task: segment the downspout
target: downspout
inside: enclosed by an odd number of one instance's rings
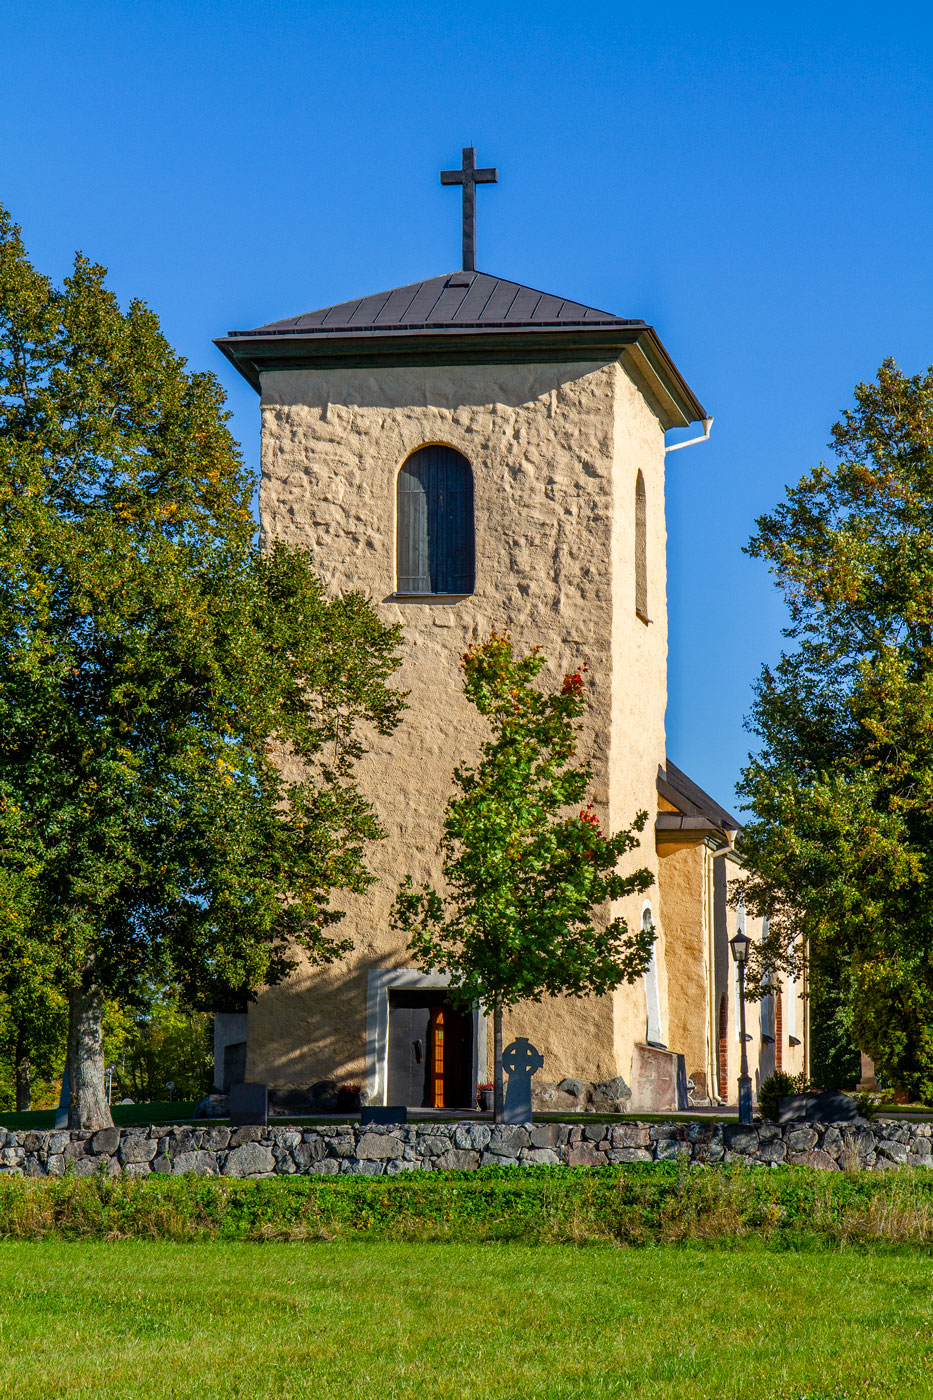
[[[715,418],[711,417],[703,420],[704,432],[702,436],[665,446],[665,454],[677,450],[697,444],[708,441],[710,436],[710,431]]]

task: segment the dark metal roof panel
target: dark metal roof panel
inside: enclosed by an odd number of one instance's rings
[[[565,307],[574,305],[557,296],[542,293],[535,308],[534,321],[554,322],[560,319],[561,313]]]
[[[665,767],[658,772],[658,790],[684,814],[690,816],[700,816],[715,823],[720,829],[737,831],[741,830],[741,825],[731,814],[695,783],[681,770],[667,758]]]
[[[491,280],[486,278],[479,279],[474,277],[470,285],[465,291],[462,302],[453,319],[456,324],[481,321],[489,302],[492,291]]]
[[[443,290],[443,279],[432,279],[418,285],[408,308],[400,320],[400,324],[410,327],[435,324],[434,311]],[[381,318],[374,323],[376,330],[389,323]]]
[[[414,286],[407,286],[393,290],[389,294],[380,312],[380,316],[386,324],[400,324],[412,303],[420,284]]]
[[[467,289],[461,286],[452,286],[443,288],[431,312],[431,324],[451,324],[456,323],[456,319],[465,299]]]
[[[525,287],[519,287],[509,308],[508,321],[522,323],[533,323],[538,319],[535,314],[542,299],[542,294]]]
[[[386,293],[381,293],[376,295],[367,297],[358,302],[356,308],[349,316],[348,323],[351,327],[357,324],[366,325],[375,323],[384,310],[390,294]]]
[[[520,287],[514,283],[497,280],[491,288],[490,297],[482,317],[483,323],[498,324],[510,324],[510,311]]]
[[[313,333],[376,332],[407,328],[414,330],[456,327],[531,327],[578,324],[611,326],[641,324],[637,322],[483,273],[458,273],[433,278],[263,325],[249,331],[233,331],[229,335],[237,337]]]

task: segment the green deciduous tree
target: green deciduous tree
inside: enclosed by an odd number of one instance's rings
[[[101,1019],[104,998],[131,1006],[143,986],[172,985],[193,1005],[220,1007],[285,974],[298,944],[312,960],[327,961],[341,949],[330,893],[369,883],[363,852],[380,828],[352,778],[367,730],[390,731],[404,702],[387,684],[396,664],[397,630],[384,628],[359,594],[328,600],[303,553],[280,546],[259,553],[249,506],[252,484],[226,425],[222,391],[212,375],[188,373],[142,302],[123,312],[104,284],[104,270],[80,257],[60,290],[29,265],[16,227],[0,210],[0,863],[8,880],[28,880],[32,936],[41,935],[47,976],[68,996],[72,1125],[93,1128],[110,1121],[103,1086]]]
[[[198,1100],[211,1088],[213,1073],[213,1019],[208,1013],[187,1010],[163,992],[153,991],[144,1008],[136,1012],[117,1006],[108,1006],[104,1021],[105,1059],[114,1066],[114,1086],[121,1096],[130,1096],[136,1103],[165,1101],[169,1097],[168,1082],[173,1083],[172,1096],[175,1100]]]
[[[20,808],[10,800],[10,792],[0,791],[0,988],[0,1094],[6,1107],[26,1112],[32,1105],[34,1091],[46,1097],[63,1066],[67,1024],[67,1000],[57,984],[60,969],[58,944],[53,932],[51,911],[43,905],[43,891],[34,854],[29,849],[27,826]]]
[[[442,842],[446,888],[443,894],[428,885],[417,889],[407,877],[394,904],[393,924],[409,935],[409,947],[421,965],[450,974],[450,992],[464,1004],[479,1001],[492,1010],[494,1023],[495,1109],[498,1121],[502,1114],[502,1008],[546,996],[601,994],[642,975],[649,964],[655,932],[640,928],[630,934],[622,917],[598,918],[601,905],[650,888],[654,878],[643,868],[623,877],[615,869],[620,858],[637,847],[647,814],[639,813],[630,829],[604,835],[591,805],[569,812],[584,800],[591,774],[588,763],[574,763],[577,724],[586,704],[581,673],[567,675],[558,691],[549,693],[534,684],[546,661],[538,652],[516,658],[510,636],[494,632],[483,644],[473,646],[463,655],[464,692],[492,729],[475,767],[458,767],[454,773],[456,795],[448,802]]]
[[[13,852],[8,844],[5,861],[0,863],[0,1104],[23,1112],[31,1109],[34,1092],[45,1093],[62,1069],[67,1021],[67,1001],[55,984],[59,969],[55,943],[47,937],[47,928],[41,918],[38,892],[28,874],[28,861],[20,860],[18,869],[8,861]]]
[[[857,385],[854,406],[833,429],[834,464],[822,464],[802,478],[773,513],[759,519],[749,552],[768,562],[789,604],[791,649],[760,675],[750,726],[763,746],[743,774],[742,793],[754,815],[746,827],[743,850],[751,877],[745,896],[771,920],[761,955],[776,968],[797,964],[807,946],[815,985],[831,977],[839,993],[833,1024],[846,1025],[889,1081],[933,1102],[933,544],[933,371],[909,377],[887,360],[874,382]]]

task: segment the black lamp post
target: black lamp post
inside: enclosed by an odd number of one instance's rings
[[[745,971],[751,941],[745,934],[741,924],[739,931],[730,941],[730,948],[737,967],[739,988],[741,1059],[739,1081],[739,1124],[752,1124],[752,1097],[751,1080],[748,1073],[744,990],[745,980]]]

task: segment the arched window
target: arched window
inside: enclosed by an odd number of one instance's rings
[[[648,623],[647,546],[647,509],[645,483],[641,470],[636,476],[635,497],[635,608],[637,616],[644,622]]]
[[[468,461],[454,449],[440,444],[417,449],[403,464],[397,481],[397,592],[404,594],[453,594],[472,593],[475,580],[473,475]]]

